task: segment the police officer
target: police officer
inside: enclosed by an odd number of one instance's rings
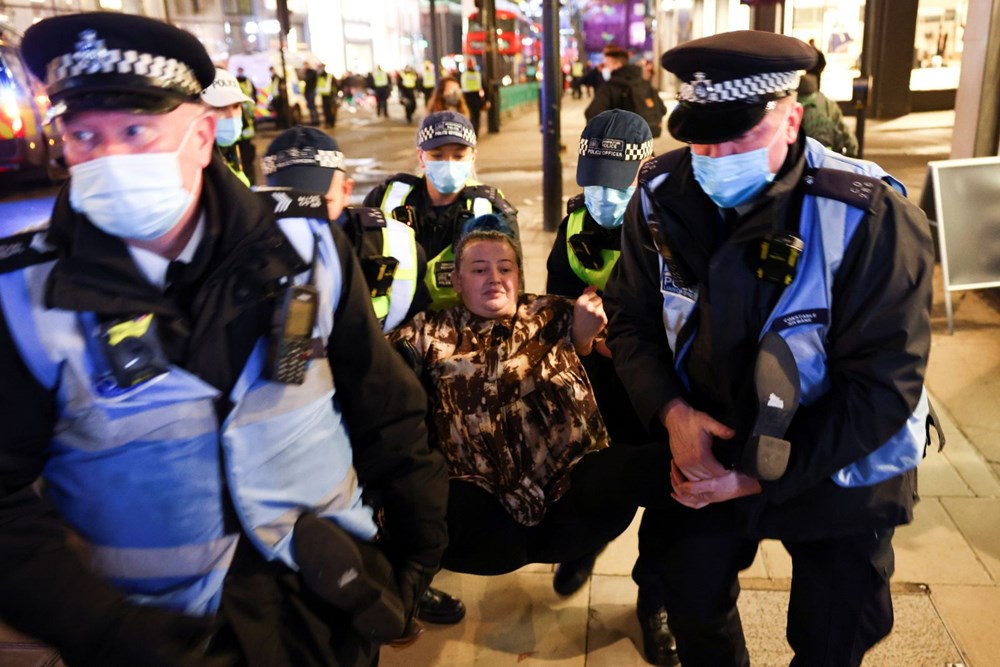
[[[389,117],[387,105],[390,92],[390,81],[389,74],[379,65],[368,77],[368,84],[375,92],[377,107],[377,116]]]
[[[443,459],[427,447],[424,422],[426,396],[383,339],[349,241],[308,198],[259,196],[239,184],[212,150],[216,123],[198,96],[215,78],[211,59],[195,36],[157,20],[119,13],[84,13],[44,19],[25,33],[23,55],[64,119],[70,182],[56,202],[49,229],[9,239],[0,271],[0,402],[9,416],[0,441],[0,614],[6,622],[59,648],[70,664],[119,665],[365,665],[377,662],[378,643],[402,631],[404,618],[436,568],[445,545]],[[43,496],[32,482],[43,477]]]
[[[383,214],[381,209],[347,205],[355,182],[346,174],[344,157],[335,139],[317,129],[297,125],[279,135],[269,145],[261,165],[269,186],[297,189],[322,196],[326,204],[330,220],[336,222],[347,234],[353,245],[372,296],[372,302],[376,315],[386,333],[428,306],[429,298],[424,279],[426,258],[416,242],[414,232],[409,226]]]
[[[478,137],[482,110],[489,107],[484,91],[481,73],[474,59],[468,57],[465,68],[460,77],[461,88],[476,136]]]
[[[416,107],[416,92],[419,78],[415,70],[411,65],[407,65],[404,69],[398,76],[398,86],[400,101],[404,108],[406,116],[407,124],[412,123],[414,114]],[[388,117],[387,109],[383,113]],[[386,92],[386,100],[388,97],[388,89]]]
[[[484,185],[475,180],[473,173],[476,151],[476,136],[469,119],[453,111],[434,112],[423,119],[417,135],[418,159],[426,175],[419,176],[403,173],[396,174],[365,196],[364,205],[381,208],[386,215],[402,220],[410,219],[418,241],[429,257],[426,280],[434,310],[458,304],[458,298],[451,286],[451,272],[454,267],[453,240],[464,222],[479,215],[494,212],[502,214],[517,237],[518,231],[515,209],[496,188]]]
[[[432,95],[437,84],[438,74],[435,65],[429,60],[425,60],[423,64],[422,72],[420,78],[424,96],[425,109],[429,105]]]
[[[215,143],[219,154],[225,161],[230,170],[245,186],[250,187],[251,181],[244,171],[242,158],[238,144],[243,134],[244,105],[253,101],[244,94],[236,77],[224,69],[216,68],[214,82],[200,93],[202,101],[214,110],[216,118]]]
[[[901,186],[876,165],[835,155],[800,133],[802,110],[795,97],[800,71],[814,64],[815,50],[793,37],[743,30],[690,41],[663,54],[662,65],[680,78],[679,103],[667,122],[672,135],[690,146],[652,159],[640,172],[639,192],[625,216],[621,257],[604,294],[614,363],[642,420],[668,434],[673,460],[671,481],[677,503],[659,532],[663,599],[639,602],[664,604],[684,667],[750,664],[737,609],[738,572],[752,564],[760,538],[780,538],[794,563],[786,634],[798,665],[860,665],[866,650],[891,631],[892,538],[895,526],[909,522],[916,497],[915,467],[925,447],[928,406],[923,384],[930,339],[929,313],[933,259],[925,216],[901,194]]]
[[[335,78],[332,74],[327,72],[325,64],[320,63],[318,67],[317,76],[317,93],[320,95],[323,112],[324,122],[324,126],[328,128],[334,128],[336,121],[336,107],[334,103],[334,96],[336,92],[336,83]]]
[[[242,93],[251,101],[243,103],[243,131],[236,145],[239,151],[243,172],[247,177],[252,187],[256,182],[256,147],[253,141],[256,135],[256,109],[257,91],[255,85],[245,74],[243,68],[238,68],[236,78]]]
[[[652,135],[646,122],[636,114],[621,110],[608,110],[588,121],[580,139],[576,181],[585,191],[571,198],[567,205],[568,216],[561,223],[547,261],[547,293],[577,298],[587,289],[603,291],[621,253],[621,229],[627,205],[635,191],[640,164],[652,155]],[[634,445],[648,442],[653,439],[635,411],[609,357],[593,352],[582,359],[613,445]],[[639,607],[639,619],[643,634],[644,653],[649,662],[660,665],[677,664],[676,649],[668,628],[658,612],[660,604]],[[633,574],[643,596],[658,599],[663,596],[648,591],[649,581],[658,590],[657,557],[651,550],[657,545],[646,538],[648,531],[659,528],[654,516],[662,510],[646,507],[640,527],[640,553]],[[584,585],[591,574],[598,552],[576,561],[562,563],[556,570],[553,585],[558,594],[570,595]]]

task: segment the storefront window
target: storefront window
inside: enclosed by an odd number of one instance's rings
[[[858,76],[863,37],[864,0],[798,0],[789,3],[785,18],[785,32],[805,41],[810,42],[825,55],[826,65],[821,74],[820,80],[821,88],[825,95],[834,100],[849,100],[852,95],[852,80]]]
[[[921,0],[918,6],[918,13],[914,41],[914,59],[910,85],[911,90],[940,90],[957,89],[958,85],[967,8],[967,3],[961,0]]]

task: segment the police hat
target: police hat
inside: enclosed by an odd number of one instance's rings
[[[678,76],[681,82],[677,105],[668,120],[668,130],[678,140],[701,144],[716,144],[737,138],[757,125],[768,111],[774,108],[774,101],[797,90],[800,70],[807,69],[815,63],[816,53],[814,48],[796,38],[763,31],[735,31],[689,41],[664,53],[661,61],[664,68]]]
[[[53,115],[92,109],[129,110],[146,113],[166,113],[184,102],[197,101],[201,91],[212,83],[215,75],[214,65],[200,41],[190,33],[158,20],[128,14],[105,12],[92,12],[58,16],[42,20],[27,30],[22,41],[22,53],[32,73],[46,85],[48,95],[53,103]]]
[[[222,108],[239,103],[253,102],[243,91],[236,77],[225,69],[216,68],[214,82],[201,92],[201,98],[207,105],[217,108]]]
[[[289,187],[326,195],[329,190],[335,170],[343,170],[345,165],[344,156],[335,140],[320,129],[300,125],[284,131],[275,138],[268,147],[261,163],[261,169],[269,186]]]
[[[417,134],[417,146],[422,150],[429,150],[447,144],[459,144],[475,148],[477,142],[475,131],[470,120],[463,115],[453,111],[442,111],[429,114],[424,118]]]
[[[630,186],[635,178],[641,161],[651,155],[653,140],[648,124],[638,114],[618,109],[613,109],[598,114],[587,123],[580,138],[577,171],[577,184],[583,186],[603,186],[621,190]]]

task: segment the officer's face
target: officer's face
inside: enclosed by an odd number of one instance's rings
[[[800,129],[803,112],[802,106],[795,101],[794,96],[779,101],[776,108],[767,113],[760,122],[745,134],[737,139],[716,144],[691,144],[692,153],[715,158],[735,154],[746,153],[766,147],[770,145],[768,156],[771,173],[778,173],[788,153],[788,146],[796,141]]]
[[[214,108],[214,114],[218,120],[229,118],[242,117],[242,104],[238,102],[227,106]]]
[[[353,179],[349,178],[344,171],[337,169],[334,172],[329,189],[325,196],[330,220],[337,220],[340,216],[347,205],[352,191],[354,183]]]
[[[516,311],[519,276],[516,253],[509,242],[495,240],[474,240],[464,245],[452,276],[454,289],[470,312],[482,317],[495,318],[514,315]]]
[[[184,187],[193,192],[199,183],[200,173],[210,162],[214,142],[215,118],[199,103],[184,104],[167,114],[139,114],[128,111],[92,110],[74,114],[65,120],[64,149],[65,158],[69,166],[81,164],[107,156],[180,151],[178,157]],[[189,130],[191,134],[184,143]]]
[[[435,162],[444,161],[473,161],[476,153],[475,149],[461,144],[446,144],[426,151],[422,150],[418,150],[418,157],[421,168],[426,169],[426,162],[431,161]]]

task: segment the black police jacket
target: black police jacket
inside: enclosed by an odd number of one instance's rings
[[[157,313],[163,342],[171,361],[211,383],[227,396],[256,341],[269,331],[274,301],[265,295],[271,281],[306,269],[276,224],[276,217],[262,199],[245,188],[216,156],[205,170],[201,205],[207,232],[190,265],[178,276],[169,298],[145,281],[121,240],[104,234],[69,208],[67,186],[57,200],[47,240],[59,253],[47,287],[47,303],[54,307],[111,314]],[[155,642],[181,641],[176,619],[136,612],[109,583],[92,573],[69,546],[68,527],[31,485],[41,474],[56,415],[52,394],[38,384],[16,352],[7,325],[0,316],[0,399],[5,423],[0,432],[0,617],[10,624],[59,647],[76,664],[120,664],[124,653],[153,656]],[[410,603],[437,568],[446,543],[445,513],[447,477],[442,456],[428,448],[425,424],[426,397],[420,385],[387,343],[373,314],[368,291],[348,239],[332,225],[344,279],[327,353],[340,390],[337,395],[351,436],[355,467],[368,497],[384,511],[385,547]],[[303,590],[296,574],[281,564],[267,563],[243,540],[223,590],[220,642],[250,664],[347,665],[372,664],[379,650],[349,628],[351,622]],[[219,404],[220,418],[231,407]]]
[[[802,539],[830,537],[909,522],[917,496],[915,470],[869,487],[841,488],[830,479],[835,471],[867,454],[902,428],[920,397],[930,340],[929,314],[933,260],[927,223],[920,210],[885,184],[847,248],[832,288],[833,311],[826,352],[831,389],[815,403],[799,409],[786,436],[792,444],[790,464],[782,479],[762,483],[764,493],[727,503],[740,515],[735,524],[751,536]],[[699,285],[698,329],[686,364],[691,387],[688,391],[675,371],[662,320],[659,256],[637,196],[625,215],[621,256],[604,295],[609,320],[609,341],[618,374],[624,380],[639,415],[651,429],[663,431],[657,413],[672,400],[679,397],[738,431],[732,446],[745,441],[756,411],[752,380],[758,336],[781,291],[779,286],[757,279],[750,260],[776,219],[798,221],[793,196],[805,169],[804,140],[801,134],[774,182],[748,212],[722,214],[693,179],[688,149],[656,158],[641,173],[653,172],[662,161],[677,161],[669,177],[656,188],[654,196],[673,221],[669,241],[675,257]]]

